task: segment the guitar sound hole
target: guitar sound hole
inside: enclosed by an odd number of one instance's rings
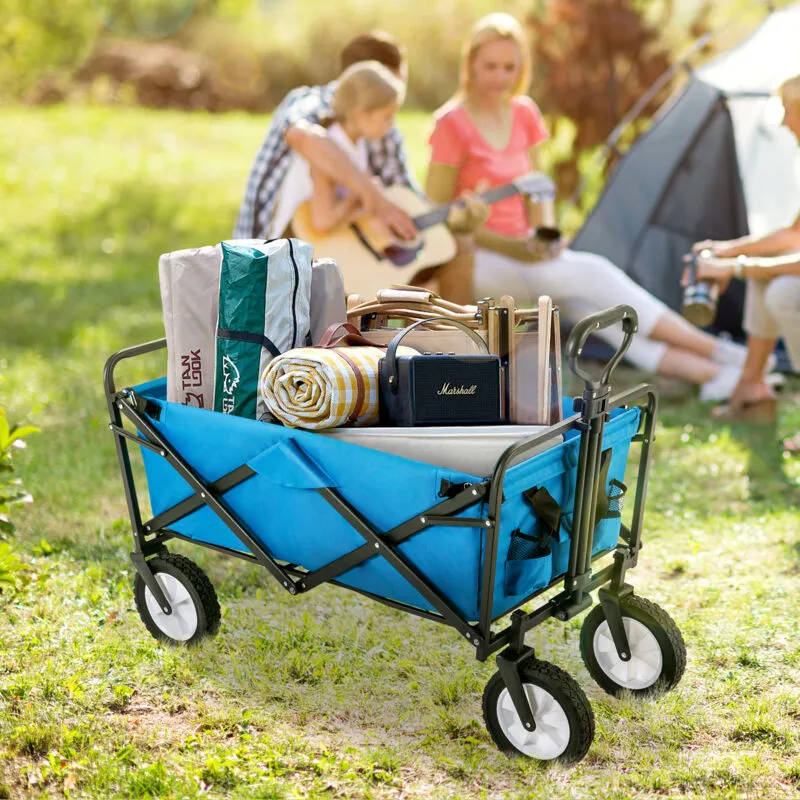
[[[411,263],[415,260],[422,249],[422,242],[414,242],[407,245],[396,243],[388,246],[383,252],[384,256],[396,266],[400,267],[405,266]]]

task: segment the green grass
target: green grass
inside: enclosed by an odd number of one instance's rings
[[[780,459],[776,441],[800,425],[800,413],[786,409],[776,430],[716,427],[688,392],[672,393],[662,409],[646,522],[646,547],[631,579],[640,594],[667,608],[682,628],[690,653],[686,676],[676,691],[654,703],[611,699],[593,685],[578,656],[579,620],[541,625],[528,636],[538,653],[572,673],[590,695],[597,719],[597,735],[586,761],[571,770],[504,758],[493,748],[480,718],[480,692],[492,673],[451,630],[378,606],[359,596],[325,586],[297,600],[279,592],[267,572],[187,546],[175,548],[200,562],[217,588],[224,613],[220,636],[191,650],[162,648],[149,637],[132,606],[131,535],[101,392],[102,362],[115,349],[162,335],[156,264],[160,252],[214,242],[229,235],[250,160],[263,135],[265,120],[236,115],[217,117],[126,110],[5,109],[0,147],[0,373],[0,401],[13,421],[27,418],[41,427],[19,464],[36,504],[20,512],[16,549],[27,565],[26,582],[17,594],[0,596],[0,797],[468,798],[795,797],[800,793],[800,649],[797,637],[800,548],[796,494],[800,464]],[[403,116],[416,168],[424,167],[425,116]],[[163,362],[155,358],[128,369],[122,380],[132,383],[161,373]]]

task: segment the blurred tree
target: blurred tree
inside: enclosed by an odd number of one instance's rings
[[[117,35],[135,38],[157,39],[171,35],[178,31],[197,9],[198,3],[194,0],[93,0],[103,10],[103,20],[107,29]],[[199,5],[214,7],[212,3],[204,2]]]
[[[102,25],[101,14],[97,6],[86,0],[1,0],[0,5],[0,99],[16,99],[25,96],[43,77],[71,69],[85,58],[97,37]]]
[[[674,9],[672,0],[551,0],[545,4],[539,3],[526,20],[532,35],[535,79],[531,90],[543,112],[553,118],[567,117],[575,123],[571,157],[553,166],[562,198],[571,195],[579,180],[579,154],[602,144],[624,115],[660,75],[672,65],[675,44],[670,35]],[[705,32],[709,5],[707,1],[701,4],[691,25],[692,37]],[[642,113],[646,119],[661,105],[670,89],[669,85],[653,98]]]

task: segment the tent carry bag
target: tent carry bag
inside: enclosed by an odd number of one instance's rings
[[[222,242],[215,245],[164,253],[159,259],[159,275],[167,348],[167,398],[170,402],[210,409],[215,409],[217,364],[217,345],[216,336],[219,314],[220,280],[223,260]],[[336,263],[328,258],[312,263],[310,314],[311,341],[316,343],[331,324],[344,322],[346,318],[344,289],[341,273]],[[268,243],[260,239],[227,241],[226,246],[262,248]],[[303,253],[304,244],[297,243]]]
[[[267,410],[259,391],[259,381],[269,363],[274,357],[287,350],[305,345],[310,341],[310,307],[312,247],[296,239],[278,239],[256,246],[245,246],[224,242],[219,288],[219,314],[216,335],[215,411],[257,419],[267,418]]]

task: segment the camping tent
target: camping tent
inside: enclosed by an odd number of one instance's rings
[[[800,149],[791,133],[780,126],[782,106],[772,93],[785,79],[800,73],[800,2],[770,13],[763,23],[746,41],[693,72],[687,84],[659,112],[649,130],[641,136],[615,168],[599,201],[572,244],[573,248],[605,255],[643,286],[676,310],[680,307],[682,258],[693,242],[707,238],[725,240],[750,233],[759,235],[790,223],[800,212]],[[740,336],[744,288],[736,281],[720,304],[716,327]],[[620,125],[611,136],[616,140],[621,132]]]

